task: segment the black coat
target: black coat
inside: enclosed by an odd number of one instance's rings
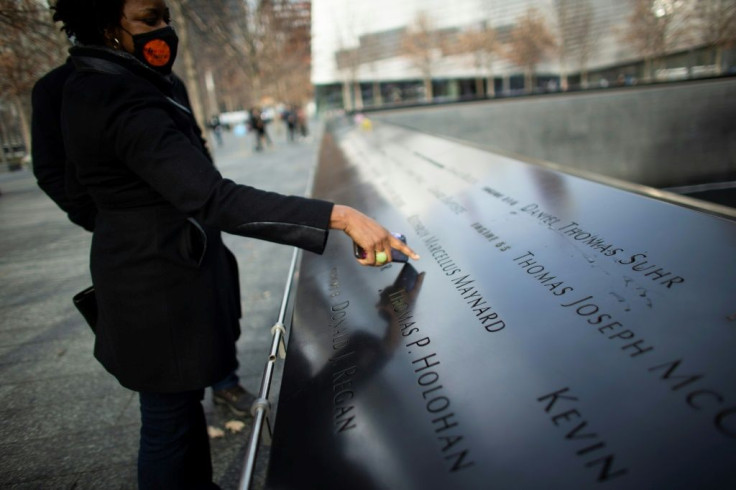
[[[98,207],[91,252],[91,274],[100,306],[94,355],[124,386],[139,391],[173,392],[203,388],[223,378],[236,367],[234,350],[239,331],[240,303],[236,260],[221,242],[220,231],[297,246],[321,254],[326,242],[332,203],[262,191],[224,179],[213,165],[191,112],[182,85],[174,78],[161,76],[130,57],[102,48],[73,48],[71,54],[77,69],[65,86],[62,110],[64,140],[69,158],[76,164],[79,181],[86,187]]]
[[[66,63],[50,71],[35,84],[32,93],[32,141],[33,171],[39,186],[67,215],[72,222],[90,231],[93,229],[97,209],[88,193],[76,181],[75,172],[67,170],[67,163],[61,128],[61,115],[62,93],[64,85],[74,70],[73,62],[69,58]]]

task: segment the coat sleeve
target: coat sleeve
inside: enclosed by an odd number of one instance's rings
[[[110,141],[114,144],[115,154],[137,175],[178,209],[208,225],[233,234],[252,237],[295,246],[318,253],[325,249],[333,203],[264,191],[223,178],[208,159],[177,126],[171,114],[173,104],[165,98],[133,94],[129,96],[117,98],[120,102],[108,127]]]
[[[33,172],[41,189],[65,212],[71,221],[89,231],[93,231],[97,209],[90,196],[76,180],[76,176],[67,160],[61,130],[61,109],[62,87],[72,67],[64,65],[38,81],[34,86],[32,93],[32,118],[31,122],[32,142]]]

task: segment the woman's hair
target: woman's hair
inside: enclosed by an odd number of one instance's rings
[[[62,28],[69,38],[86,45],[105,45],[105,29],[118,26],[121,17],[125,0],[57,0],[53,8],[54,12],[53,19],[54,21],[63,23]]]

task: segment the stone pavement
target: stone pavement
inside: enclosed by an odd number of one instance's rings
[[[88,265],[90,234],[72,224],[38,188],[30,171],[0,174],[0,421],[0,489],[135,489],[139,418],[137,394],[120,386],[93,357],[93,335],[71,303],[72,296],[90,284]],[[293,248],[225,234],[224,239],[239,260],[243,314],[241,325],[243,334],[238,343],[241,382],[250,392],[257,393],[271,343],[271,327],[277,320]],[[224,146],[214,149],[217,166],[225,176],[237,182],[288,194],[303,195],[317,159],[319,136],[288,144],[282,127],[275,123],[270,128],[274,146],[255,154],[251,135],[239,138],[226,132]],[[238,488],[252,417],[235,417],[225,408],[211,404],[211,390],[206,391],[204,406],[209,425],[224,430],[224,437],[210,439],[215,480],[224,490]],[[262,488],[268,449],[262,446],[252,488]],[[244,431],[235,434],[225,429],[226,422],[239,419],[246,423]],[[272,397],[278,393],[278,378],[272,388]]]

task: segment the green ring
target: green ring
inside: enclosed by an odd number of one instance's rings
[[[382,264],[386,262],[388,258],[386,253],[382,251],[379,252],[377,252],[375,256],[377,265],[378,264]]]

